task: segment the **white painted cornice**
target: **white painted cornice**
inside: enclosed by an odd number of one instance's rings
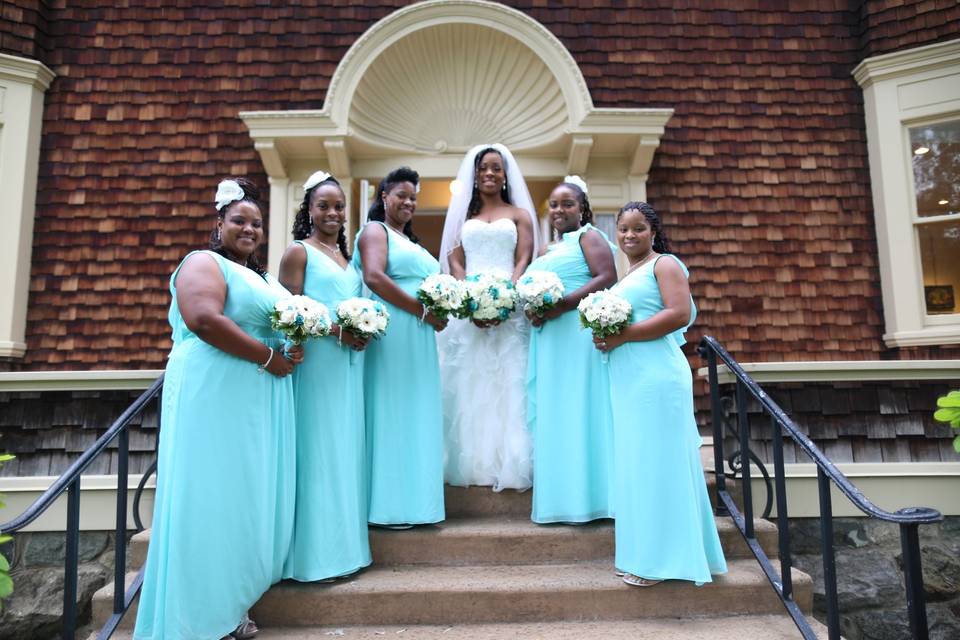
[[[56,74],[42,63],[35,60],[0,53],[0,79],[11,80],[22,83],[27,83],[42,91],[48,89]]]
[[[936,69],[960,64],[960,39],[949,41],[868,58],[862,61],[852,72],[855,79],[863,89],[876,82]]]
[[[148,388],[163,372],[163,370],[89,370],[87,371],[46,371],[24,372],[0,372],[0,392],[82,391],[119,390],[140,390]]]

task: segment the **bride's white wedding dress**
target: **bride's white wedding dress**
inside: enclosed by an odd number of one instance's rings
[[[527,429],[525,382],[528,350],[529,326],[519,309],[509,319],[494,327],[479,329],[469,321],[452,319],[447,328],[438,335],[445,432],[445,480],[450,484],[459,486],[490,485],[495,492],[508,488],[524,490],[532,486],[532,441]],[[471,218],[463,224],[461,242],[466,258],[466,274],[496,268],[512,275],[518,228],[511,219],[502,218],[490,223]]]

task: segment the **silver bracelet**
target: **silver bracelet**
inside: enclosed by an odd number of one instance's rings
[[[269,365],[274,355],[274,349],[271,347],[269,347],[270,353],[268,359],[263,364],[259,365],[257,370],[261,375]]]
[[[338,330],[338,343],[337,341],[338,346],[342,346],[342,330],[343,332],[342,325],[337,324]]]
[[[427,316],[428,310],[427,306],[423,303],[421,303],[423,308],[423,310],[419,321],[421,325],[425,320],[425,318],[426,314]]]

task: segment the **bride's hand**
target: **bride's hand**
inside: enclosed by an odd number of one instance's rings
[[[490,320],[482,320],[472,319],[473,324],[479,328],[483,329],[493,327],[499,325],[502,321],[498,319]]]

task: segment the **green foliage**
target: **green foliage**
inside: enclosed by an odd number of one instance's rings
[[[960,390],[952,391],[937,400],[937,405],[939,408],[934,414],[934,419],[940,422],[949,423],[953,429],[960,430]],[[954,438],[953,445],[956,452],[960,453],[960,434]]]
[[[9,574],[10,566],[6,558],[0,553],[0,600],[7,597],[13,592],[13,582]],[[9,454],[0,454],[0,467],[5,462],[14,458],[14,456]],[[0,531],[0,545],[12,540],[11,536],[4,535]],[[0,499],[0,508],[6,505]]]

